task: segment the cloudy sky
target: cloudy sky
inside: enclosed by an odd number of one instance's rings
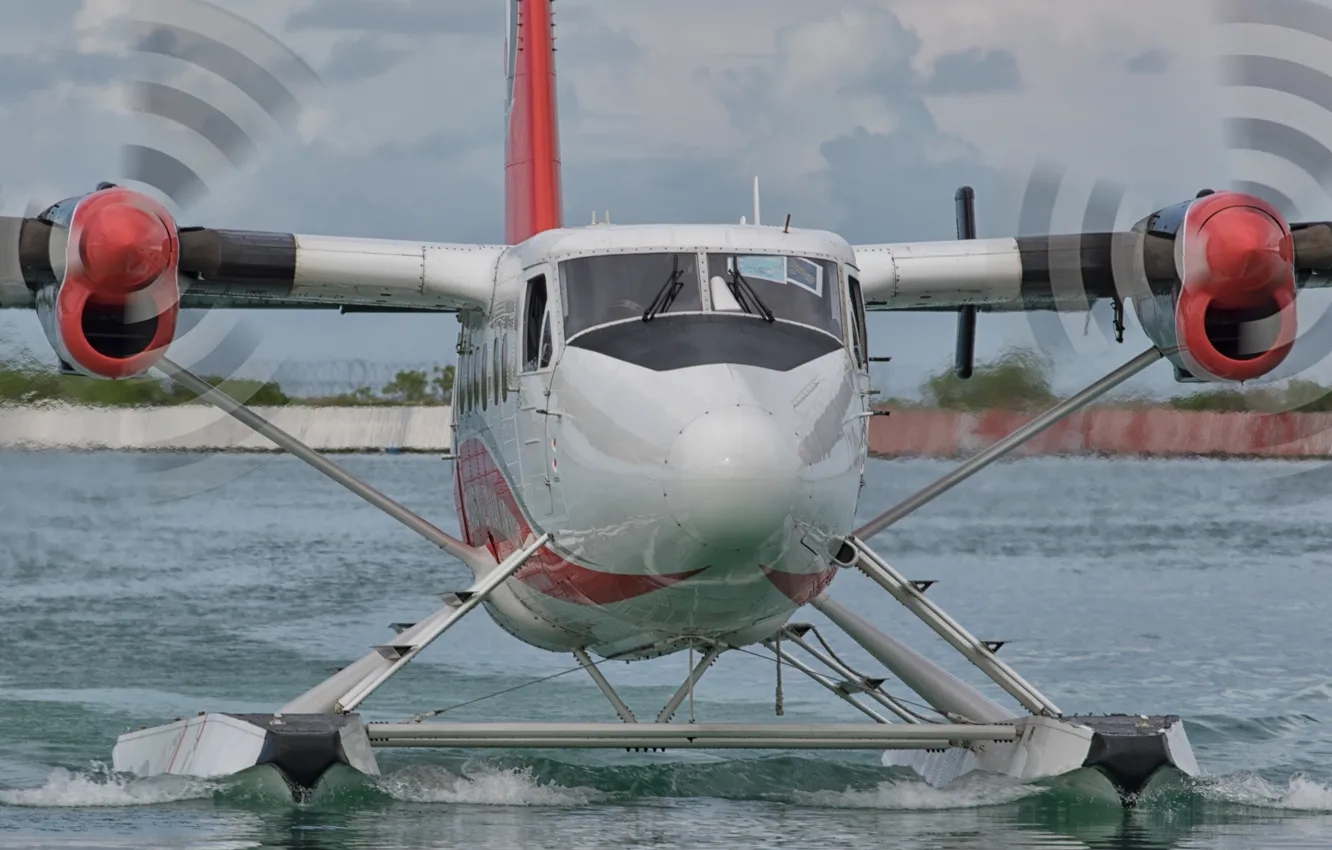
[[[1016,234],[1022,185],[1038,160],[1064,163],[1068,178],[1050,229],[1078,230],[1091,181],[1112,177],[1130,189],[1120,224],[1235,176],[1217,128],[1227,104],[1210,71],[1217,42],[1202,0],[1005,0],[559,0],[557,22],[567,220],[582,225],[598,209],[617,222],[733,221],[750,212],[750,182],[762,177],[766,218],[791,214],[795,225],[835,229],[854,243],[952,238],[952,192],[963,182],[978,187],[982,236]],[[214,226],[444,241],[502,241],[503,76],[504,0],[224,0],[220,5],[259,24],[299,54],[322,78],[293,134],[274,138],[262,162],[224,181],[188,218]],[[157,131],[117,109],[112,84],[137,70],[128,57],[109,54],[108,22],[120,8],[173,6],[165,0],[5,0],[0,36],[0,153],[0,203],[8,211],[78,193],[119,172],[119,144]],[[287,314],[244,318],[264,339],[267,356],[300,360],[361,359],[413,364],[452,357],[454,318]],[[878,381],[890,394],[908,392],[951,356],[953,317],[888,315],[873,320],[874,353],[896,358]],[[1110,346],[1078,316],[1066,318],[1071,347],[1057,352],[1059,385],[1071,387],[1137,353],[1147,342],[1135,333],[1126,346]],[[1031,323],[1024,316],[981,316],[980,356],[1032,340]],[[31,315],[0,315],[0,337],[10,346],[44,347]],[[1141,380],[1140,389],[1170,390],[1165,369]]]

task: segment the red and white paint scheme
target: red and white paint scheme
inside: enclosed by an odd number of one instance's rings
[[[63,255],[52,259],[58,283],[39,294],[38,310],[52,344],[64,363],[80,373],[97,378],[115,379],[141,375],[157,363],[175,338],[180,296],[177,276],[180,254],[177,225],[166,207],[151,198],[123,188],[113,187],[54,206],[46,217],[67,227]]]
[[[867,451],[868,374],[857,344],[853,256],[848,244],[830,234],[738,227],[594,228],[542,233],[502,257],[491,309],[463,312],[455,406],[458,516],[470,545],[489,549],[498,562],[545,530],[557,537],[490,601],[490,612],[515,636],[550,649],[588,648],[617,657],[665,654],[701,637],[751,642],[770,632],[832,581],[835,554],[851,528]],[[757,273],[745,277],[774,315],[774,322],[738,309],[723,279],[734,257]],[[674,280],[681,288],[669,308],[645,322],[653,298]],[[766,265],[781,270],[781,282],[758,277]],[[785,277],[808,274],[808,287]]]
[[[1183,284],[1176,309],[1176,334],[1182,343],[1181,354],[1193,374],[1212,375],[1221,380],[1248,381],[1269,374],[1287,358],[1297,338],[1296,297],[1293,235],[1289,225],[1272,204],[1251,195],[1227,192],[1205,196],[1189,206],[1177,244],[1177,265],[1182,271]],[[1238,331],[1233,334],[1224,332],[1231,327]]]

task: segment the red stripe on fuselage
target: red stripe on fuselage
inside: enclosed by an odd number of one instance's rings
[[[472,546],[486,546],[500,562],[519,548],[533,533],[502,471],[495,465],[483,440],[474,438],[465,441],[459,446],[456,465],[457,510],[466,541]],[[544,548],[514,575],[516,579],[550,597],[575,604],[602,605],[625,601],[681,582],[704,570],[664,575],[608,573],[574,564],[548,548]]]
[[[823,573],[792,573],[764,568],[764,572],[770,582],[797,605],[803,606],[818,596],[829,586],[836,574],[837,568],[835,567]]]
[[[519,0],[514,31],[508,37],[516,42],[508,132],[506,166],[506,237],[508,244],[518,244],[541,232],[562,227],[562,192],[555,73],[553,19],[551,0]]]

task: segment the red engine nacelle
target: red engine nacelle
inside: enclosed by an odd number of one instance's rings
[[[1249,381],[1270,373],[1287,358],[1295,341],[1297,328],[1293,238],[1289,225],[1272,205],[1252,195],[1223,192],[1202,197],[1189,205],[1175,240],[1176,263],[1182,283],[1175,311],[1175,329],[1182,361],[1198,377],[1232,381]]]
[[[178,267],[180,254],[177,224],[165,207],[142,194],[114,186],[80,198],[69,219],[63,274],[54,300],[52,330],[59,351],[71,366],[93,377],[117,379],[145,373],[161,359],[175,335],[179,309]]]

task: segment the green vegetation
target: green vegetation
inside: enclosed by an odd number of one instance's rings
[[[954,410],[1040,410],[1059,401],[1051,382],[1051,363],[1037,352],[1011,348],[995,361],[978,365],[971,380],[958,380],[950,366],[929,377],[920,387],[922,400],[884,399],[878,405],[897,409],[920,406]],[[149,378],[109,381],[61,375],[31,360],[0,364],[0,404],[67,403],[100,406],[165,406],[194,402],[194,396],[167,381]],[[257,406],[431,406],[451,403],[456,372],[452,365],[425,370],[401,370],[378,391],[364,386],[351,392],[327,397],[292,397],[276,382],[209,377],[204,379],[245,403]],[[1215,387],[1158,402],[1147,400],[1119,400],[1119,406],[1162,405],[1185,411],[1253,412],[1332,412],[1332,390],[1309,380],[1293,380],[1283,385],[1248,388]]]
[[[970,411],[994,409],[1026,410],[1049,407],[1058,400],[1050,381],[1051,364],[1039,354],[1030,350],[1010,349],[994,362],[977,366],[970,380],[959,379],[950,367],[930,377],[921,387],[925,405],[938,408]]]
[[[1174,409],[1192,411],[1239,412],[1323,412],[1332,411],[1332,390],[1315,382],[1296,378],[1282,387],[1269,387],[1265,386],[1249,389],[1215,388],[1171,399],[1169,403]]]
[[[995,409],[1028,410],[1048,408],[1058,401],[1050,380],[1051,364],[1039,354],[1028,350],[1010,349],[994,362],[978,366],[971,380],[963,381],[954,376],[951,366],[931,376],[920,388],[926,407],[971,411]],[[1114,402],[1119,407],[1164,406],[1186,411],[1243,412],[1332,412],[1332,390],[1313,381],[1297,379],[1283,384],[1248,388],[1216,386],[1162,401],[1142,399],[1119,399]]]
[[[188,403],[195,400],[194,395],[167,381],[144,377],[118,381],[109,381],[62,375],[34,363],[25,361],[0,366],[0,403],[40,404],[47,403],[64,403],[101,406],[161,406]],[[453,366],[437,367],[432,371],[401,371],[378,394],[366,386],[344,395],[320,398],[291,397],[275,382],[205,377],[207,381],[237,399],[254,406],[309,405],[313,406],[428,405],[448,404],[451,400],[455,371]]]
[[[377,394],[369,387],[361,387],[352,392],[329,397],[301,398],[292,399],[290,403],[317,406],[430,406],[451,404],[456,371],[454,365],[436,367],[430,372],[419,370],[399,371],[389,383]]]

